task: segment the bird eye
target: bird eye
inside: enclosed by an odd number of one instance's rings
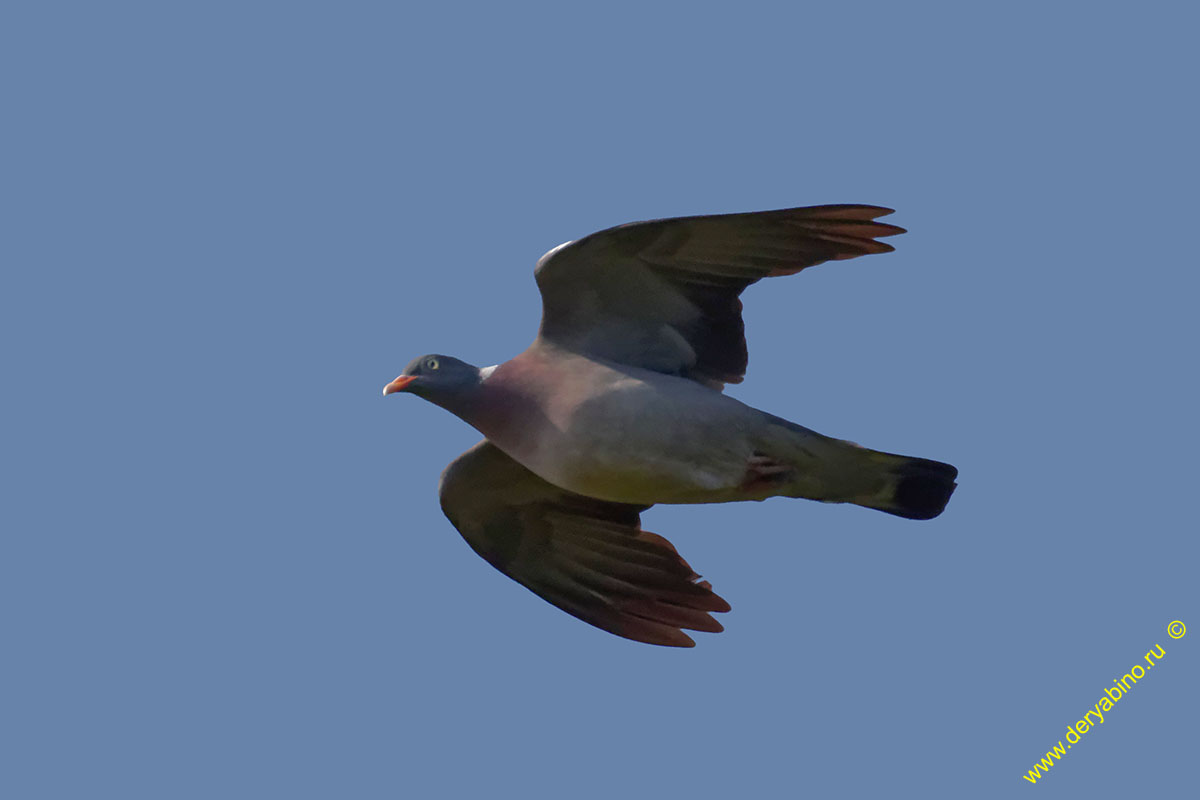
[[[426,367],[430,370],[437,370],[440,366],[437,358],[429,358],[426,362]]]

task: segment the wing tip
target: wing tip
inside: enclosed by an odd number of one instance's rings
[[[803,212],[805,216],[833,219],[864,220],[869,221],[895,213],[895,209],[883,206],[868,204],[823,204],[823,205],[799,207],[788,210],[792,212]]]

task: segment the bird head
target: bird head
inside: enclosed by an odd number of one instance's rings
[[[454,396],[478,385],[481,379],[480,369],[456,358],[434,354],[415,358],[397,378],[383,388],[384,395],[400,392],[409,392],[436,403]]]

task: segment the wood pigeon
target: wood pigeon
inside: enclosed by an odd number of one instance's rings
[[[955,488],[956,469],[947,463],[880,452],[828,437],[725,396],[724,384],[741,382],[748,365],[740,293],[759,279],[794,274],[812,265],[895,249],[875,238],[903,233],[904,229],[874,220],[892,210],[868,205],[827,205],[760,212],[677,218],[621,225],[554,248],[539,260],[534,274],[544,302],[540,331],[530,347],[507,362],[482,369],[444,355],[426,355],[411,362],[383,393],[411,392],[455,414],[487,437],[446,468],[439,489],[442,510],[476,552],[502,572],[569,614],[616,635],[657,645],[694,646],[685,630],[717,632],[724,628],[710,614],[731,609],[663,537],[640,529],[640,513],[654,504],[731,502],[780,496],[860,505],[911,519],[929,519],[941,513]]]

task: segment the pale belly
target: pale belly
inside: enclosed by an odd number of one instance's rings
[[[554,392],[538,392],[539,396],[554,398],[543,405],[533,424],[523,425],[519,437],[489,436],[497,445],[541,477],[561,487],[596,498],[635,504],[719,502],[743,499],[747,463],[756,449],[755,441],[764,426],[763,414],[729,397],[687,380],[635,370],[617,370],[579,358],[577,363],[568,363]]]

